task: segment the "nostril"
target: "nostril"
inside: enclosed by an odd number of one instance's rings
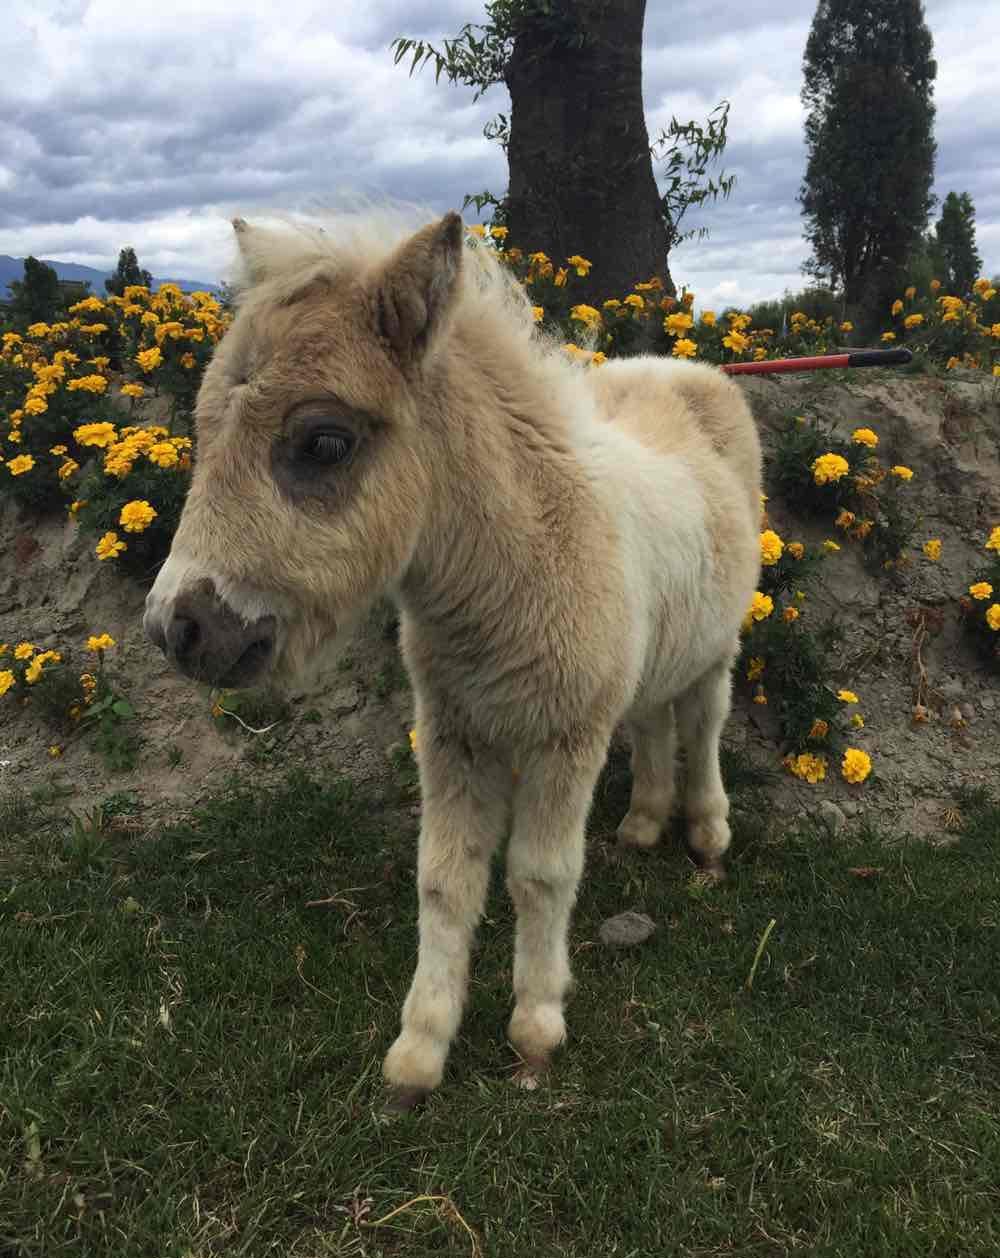
[[[201,631],[197,622],[189,617],[174,615],[168,627],[166,637],[169,650],[178,661],[189,657],[198,645],[201,637]]]

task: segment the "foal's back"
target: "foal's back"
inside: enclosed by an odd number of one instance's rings
[[[721,493],[720,475],[749,508],[752,519],[758,515],[761,474],[761,453],[756,427],[742,391],[726,376],[709,366],[649,356],[609,362],[593,373],[593,383],[601,416],[629,433],[651,451],[678,458],[688,465],[702,486],[718,485]]]

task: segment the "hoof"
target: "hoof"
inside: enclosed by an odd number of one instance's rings
[[[704,879],[713,883],[721,883],[727,880],[728,875],[725,866],[721,860],[706,860],[702,865],[699,872]]]
[[[422,1105],[429,1095],[429,1091],[413,1088],[390,1088],[384,1107],[387,1116],[394,1116],[410,1112]]]

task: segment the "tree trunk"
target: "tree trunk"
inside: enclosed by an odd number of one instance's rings
[[[505,76],[512,103],[508,152],[509,170],[507,217],[510,243],[528,251],[542,250],[558,266],[577,253],[594,263],[587,280],[574,279],[574,293],[592,304],[606,297],[625,297],[635,283],[659,276],[669,294],[675,294],[667,263],[667,236],[653,170],[642,99],[642,37],[646,0],[573,0],[566,7],[572,11],[585,36],[581,47],[553,40],[539,24],[532,24],[515,42]]]

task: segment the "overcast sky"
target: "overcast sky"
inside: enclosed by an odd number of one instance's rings
[[[123,244],[135,245],[142,264],[157,274],[213,281],[223,274],[233,251],[228,218],[268,207],[297,210],[353,193],[403,198],[440,210],[461,207],[463,193],[506,188],[503,152],[482,137],[483,123],[509,106],[506,91],[498,86],[473,106],[471,92],[394,66],[388,44],[397,33],[437,38],[483,16],[482,0],[125,0],[3,0],[0,28],[0,253],[39,256],[110,268]],[[796,194],[803,174],[801,58],[815,3],[804,0],[647,0],[643,87],[651,137],[671,118],[702,118],[724,97],[733,103],[725,167],[739,177],[731,201],[703,214],[711,239],[683,244],[670,258],[674,279],[694,288],[703,302],[743,304],[801,286],[804,249]],[[996,106],[996,57],[1000,42],[1000,6],[993,0],[926,0],[937,60],[937,194],[968,190],[976,204],[979,249],[990,274],[1000,272],[1000,110]]]

